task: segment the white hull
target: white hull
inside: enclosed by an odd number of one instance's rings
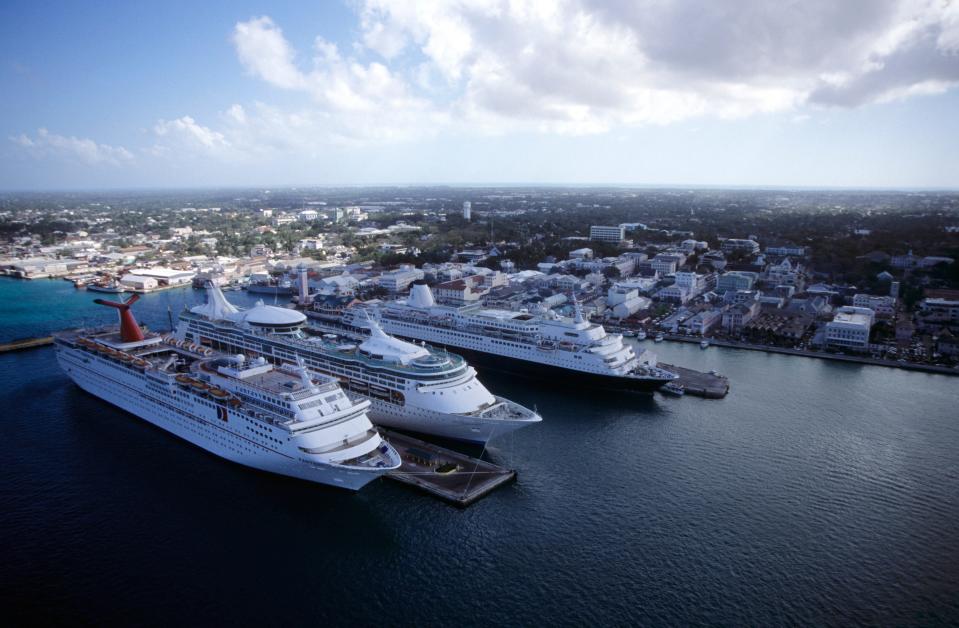
[[[141,382],[130,379],[131,375],[121,368],[111,369],[103,360],[92,358],[80,351],[57,347],[57,357],[61,368],[83,390],[147,421],[218,456],[246,466],[278,474],[352,490],[358,490],[387,471],[383,469],[363,470],[300,460],[289,452],[283,452],[267,438],[250,429],[256,424],[239,413],[230,412],[226,423],[219,419],[215,408],[199,406],[186,400],[179,400],[166,396],[148,394]]]
[[[372,397],[362,397],[373,401],[369,414],[375,424],[399,429],[437,436],[444,438],[480,444],[484,444],[494,438],[502,436],[536,422],[532,420],[521,420],[487,419],[461,414],[448,414],[409,405],[400,406]],[[499,397],[498,401],[506,401]]]

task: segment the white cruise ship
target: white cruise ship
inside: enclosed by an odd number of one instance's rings
[[[452,348],[468,357],[473,362],[524,375],[543,376],[553,382],[567,380],[575,386],[627,391],[652,392],[679,377],[675,373],[656,367],[656,355],[644,350],[637,355],[631,345],[624,343],[621,334],[607,334],[603,326],[586,321],[577,303],[575,318],[563,318],[548,310],[542,314],[467,306],[458,308],[436,304],[428,285],[415,282],[408,298],[377,305],[373,308],[383,329],[390,334]],[[342,322],[346,329],[361,329],[368,326],[366,308],[354,306],[344,313]]]
[[[353,403],[334,379],[310,373],[304,366],[275,367],[264,359],[217,354],[210,349],[142,332],[128,309],[137,296],[124,303],[96,300],[120,309],[121,327],[93,331],[71,330],[55,335],[56,355],[61,368],[82,389],[219,456],[241,464],[274,473],[353,490],[400,466],[399,453],[381,438],[367,416],[368,402]]]
[[[368,322],[365,331],[370,335],[359,340],[332,335],[310,336],[302,329],[307,317],[295,310],[260,304],[248,310],[240,310],[227,301],[217,286],[209,284],[207,303],[181,313],[176,331],[177,339],[229,352],[254,352],[277,362],[291,362],[301,359],[310,368],[338,379],[344,389],[371,402],[370,415],[376,424],[480,444],[542,420],[537,413],[507,399],[492,395],[477,378],[475,370],[459,355],[403,341],[388,335],[375,323]]]

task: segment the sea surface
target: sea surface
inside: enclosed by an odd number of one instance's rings
[[[697,345],[646,342],[664,361],[729,375],[732,393],[724,400],[614,395],[482,374],[489,389],[539,410],[545,421],[492,444],[483,456],[518,470],[518,480],[463,511],[391,481],[381,480],[356,494],[258,472],[221,460],[79,390],[59,371],[51,348],[0,355],[0,615],[7,625],[24,624],[386,625],[942,625],[959,623],[959,378]],[[117,316],[65,281],[0,279],[0,341],[47,334],[57,328],[112,321]],[[140,320],[161,331],[184,305],[202,302],[203,293],[185,288],[145,296],[134,308]],[[228,299],[250,306],[256,297],[233,291]]]

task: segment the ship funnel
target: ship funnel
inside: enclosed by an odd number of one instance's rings
[[[207,303],[203,305],[191,308],[191,312],[204,316],[212,320],[219,320],[228,319],[232,314],[236,314],[240,311],[226,299],[218,285],[213,281],[206,281]]]
[[[121,340],[123,343],[141,341],[145,338],[142,330],[139,326],[129,308],[139,299],[139,294],[134,294],[125,302],[117,302],[101,299],[94,299],[95,303],[115,308],[118,310],[120,321],[120,334]]]
[[[411,288],[409,297],[407,301],[407,305],[418,308],[429,308],[436,304],[429,286],[424,283],[414,283]]]

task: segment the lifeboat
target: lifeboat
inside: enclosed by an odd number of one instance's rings
[[[147,360],[140,358],[136,358],[132,361],[134,365],[140,368],[147,368],[150,364]]]
[[[209,385],[201,381],[197,380],[194,380],[189,383],[196,389],[199,390],[205,390],[209,388]]]
[[[227,402],[232,406],[237,407],[241,405],[241,400],[237,398],[232,398]]]
[[[126,362],[132,362],[134,358],[130,355],[126,353],[119,353],[119,357],[121,361]]]
[[[185,374],[180,374],[176,376],[175,380],[180,383],[185,384],[186,384],[190,383],[192,378]]]
[[[213,396],[219,398],[223,398],[228,396],[228,392],[222,389],[218,388],[210,388],[209,393]]]

